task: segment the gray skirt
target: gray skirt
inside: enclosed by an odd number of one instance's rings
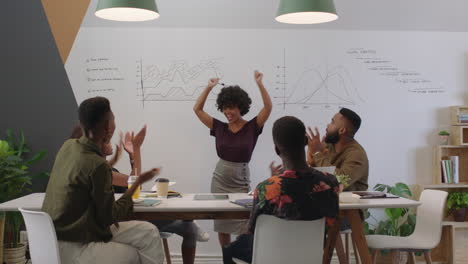
[[[246,193],[250,191],[250,173],[248,163],[243,163],[231,162],[220,159],[217,164],[213,174],[211,185],[211,193]],[[214,231],[222,233],[233,234],[237,235],[245,233],[247,230],[248,220],[214,220]]]

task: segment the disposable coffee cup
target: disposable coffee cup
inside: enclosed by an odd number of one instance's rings
[[[157,179],[156,180],[156,186],[157,196],[163,198],[167,198],[169,187],[169,180],[165,178],[159,178]]]
[[[129,176],[127,183],[128,183],[128,188],[132,188],[131,187],[136,181],[138,177],[139,176]],[[132,196],[132,199],[139,199],[141,186],[138,186]]]

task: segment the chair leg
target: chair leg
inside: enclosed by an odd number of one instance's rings
[[[356,250],[356,245],[354,240],[352,239],[353,250],[355,258],[355,262],[356,264],[360,264],[359,255],[357,248]]]
[[[408,263],[411,264],[416,264],[416,260],[415,255],[413,251],[408,251]]]
[[[350,262],[349,241],[349,235],[347,232],[345,235],[345,244],[346,258],[348,263]]]
[[[167,264],[171,264],[172,262],[171,263],[171,258],[169,249],[167,239],[165,238],[161,239],[163,240],[164,254],[165,252],[166,262]]]
[[[376,249],[372,249],[372,264],[377,264],[377,258],[379,250]]]
[[[335,247],[336,249],[337,254],[339,261],[340,264],[349,264],[347,257],[346,259],[345,251],[344,251],[342,239],[340,234],[338,234],[336,241]]]
[[[391,253],[391,260],[392,264],[399,264],[398,255],[398,251],[396,250],[392,250]]]
[[[430,251],[424,251],[424,256],[427,264],[432,264],[432,261]]]

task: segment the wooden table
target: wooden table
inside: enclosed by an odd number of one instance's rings
[[[184,194],[182,198],[176,198],[162,199],[162,203],[155,207],[145,207],[135,206],[133,218],[141,220],[169,220],[180,219],[184,220],[199,219],[248,219],[251,210],[229,202],[232,200],[248,198],[247,194],[243,193],[229,193],[229,200],[221,200],[199,201],[193,200],[194,194]],[[410,200],[403,198],[388,198],[386,199],[362,199],[357,203],[340,203],[340,216],[333,227],[329,229],[323,257],[323,264],[330,263],[340,230],[341,219],[347,218],[351,226],[353,240],[355,241],[362,264],[370,264],[371,260],[363,228],[363,222],[359,213],[361,209],[378,208],[408,208],[420,206],[420,202]],[[21,207],[25,209],[38,210],[41,208],[45,193],[35,193],[1,204],[0,205],[0,211],[14,211]],[[118,193],[115,198],[119,198]]]
[[[146,198],[149,199],[157,199],[162,200],[161,204],[151,207],[134,206],[134,214],[132,218],[142,220],[172,220],[176,219],[181,220],[206,219],[248,219],[250,215],[250,209],[231,203],[230,201],[238,199],[253,198],[245,193],[229,193],[229,200],[193,200],[194,194],[185,194],[180,198],[176,197],[172,198]],[[34,193],[0,204],[0,211],[17,211],[20,207],[31,210],[40,210],[46,193]],[[121,194],[116,194],[116,199],[120,198]]]

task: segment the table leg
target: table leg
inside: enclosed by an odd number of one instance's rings
[[[341,236],[341,234],[337,234],[337,239],[335,243],[335,247],[339,261],[340,264],[349,264],[349,259],[346,255],[345,251],[343,247],[343,242]]]
[[[340,235],[340,229],[341,223],[340,218],[337,218],[337,219],[332,227],[328,229],[326,241],[323,255],[322,264],[330,264],[333,254],[334,249],[336,244],[337,236]]]
[[[351,225],[352,234],[351,234],[356,244],[362,264],[371,264],[371,259],[366,239],[365,238],[363,227],[363,221],[360,216],[359,209],[352,209],[348,210],[343,210],[344,213]]]

